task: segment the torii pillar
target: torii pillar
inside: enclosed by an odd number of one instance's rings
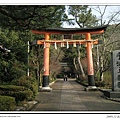
[[[88,83],[89,87],[85,90],[94,89],[96,89],[95,85],[94,74],[94,70],[93,61],[92,52],[92,48],[93,44],[91,42],[87,42],[86,46],[87,56],[87,63],[88,77]],[[91,34],[90,33],[86,33],[86,40],[91,40]]]
[[[47,91],[51,91],[52,90],[49,86],[49,53],[50,55],[49,51],[50,47],[50,43],[45,43],[44,48],[44,70],[42,84],[42,89],[40,90]],[[49,40],[50,38],[50,34],[49,33],[45,33],[45,40]]]

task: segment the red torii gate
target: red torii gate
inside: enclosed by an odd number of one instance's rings
[[[67,44],[75,44],[73,43],[80,44],[86,44],[87,58],[88,77],[88,84],[89,86],[87,87],[93,88],[95,87],[94,74],[93,60],[92,55],[92,45],[95,44],[99,44],[99,40],[98,39],[94,40],[91,39],[91,34],[99,34],[104,33],[105,29],[106,31],[107,25],[103,26],[90,28],[48,28],[40,30],[39,29],[37,30],[32,30],[32,33],[37,34],[44,34],[45,36],[45,40],[38,40],[37,39],[36,44],[44,44],[44,71],[42,85],[42,90],[49,91],[51,91],[51,88],[49,86],[49,52],[50,44],[60,44],[58,43]],[[86,36],[84,40],[50,40],[50,35],[53,34],[70,34],[68,35],[77,34],[84,34]]]

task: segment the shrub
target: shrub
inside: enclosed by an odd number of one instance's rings
[[[105,85],[105,81],[98,81],[94,84],[98,87],[105,87],[106,83]]]
[[[107,88],[111,89],[112,85],[112,80],[111,71],[107,71],[103,73],[103,79],[104,77],[103,81],[100,81],[99,79],[99,75],[98,73],[96,77],[95,78],[97,88],[99,85],[99,87],[103,87],[109,89]]]
[[[24,91],[16,92],[11,95],[15,97],[15,100],[17,103],[23,101],[27,101],[32,100],[33,96],[33,92],[30,90],[26,90]]]
[[[33,91],[33,95],[35,96],[38,92],[38,84],[36,79],[32,77],[23,76],[17,80],[13,80],[12,83],[12,84],[16,85],[23,86]]]
[[[0,111],[13,111],[15,109],[16,105],[15,98],[14,97],[6,96],[0,96]]]
[[[20,78],[22,76],[26,74],[25,70],[23,70],[23,66],[25,66],[17,61],[16,61],[12,64],[9,74],[11,75],[9,75],[11,78],[11,80]],[[18,55],[17,56],[18,58]],[[21,56],[20,55],[20,57],[21,57]],[[6,79],[7,79],[7,78],[6,77]]]
[[[3,95],[12,96],[14,92],[22,91],[26,89],[25,88],[24,86],[20,86],[10,85],[0,85],[0,94]]]
[[[13,92],[21,91],[25,90],[25,87],[21,86],[11,85],[0,85],[0,90],[5,91],[15,91]]]
[[[31,100],[34,96],[32,91],[28,89],[27,89],[23,86],[8,85],[0,85],[0,93],[1,95],[5,95],[15,97],[15,101],[18,102],[26,100]]]

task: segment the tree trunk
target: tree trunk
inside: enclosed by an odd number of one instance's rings
[[[84,72],[82,64],[80,59],[81,57],[80,56],[80,52],[79,48],[77,48],[78,52],[78,60],[77,58],[78,62],[81,72],[82,76],[85,77],[85,72]]]
[[[76,61],[75,63],[76,59],[74,56],[73,61],[73,63],[76,71],[76,73],[78,69],[77,68]]]
[[[101,55],[100,64],[100,80],[102,83],[103,79],[103,59]]]

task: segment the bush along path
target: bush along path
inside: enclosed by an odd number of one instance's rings
[[[6,96],[0,96],[0,111],[11,111],[15,110],[16,106],[15,98],[14,97]]]
[[[0,85],[0,111],[29,111],[34,105],[38,103],[39,102],[35,100],[35,98],[38,93],[38,84],[36,80],[37,79],[35,79],[31,77],[27,78],[29,77],[24,76],[20,78],[21,79],[11,81],[10,83],[7,83]],[[50,87],[53,83],[54,84],[55,81],[54,81],[50,83]]]
[[[32,105],[36,104],[36,101],[34,101],[35,97],[38,92],[38,84],[36,80],[37,79],[31,78],[28,79],[27,77],[21,77],[20,79],[16,80],[14,80],[8,84],[9,83],[0,85],[0,111],[6,111],[23,110],[28,110]]]

